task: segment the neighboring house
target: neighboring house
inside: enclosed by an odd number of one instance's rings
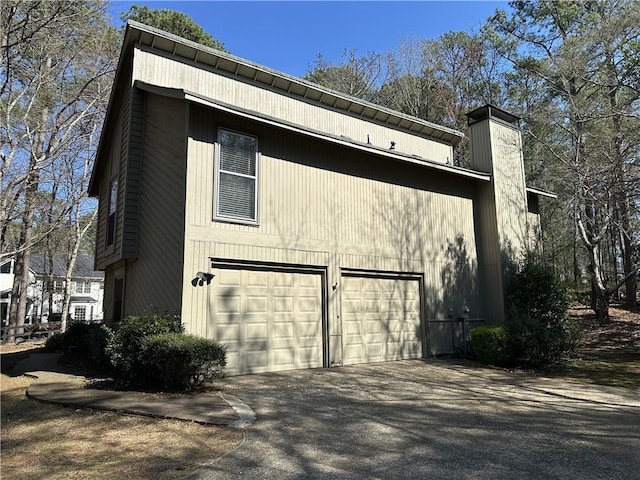
[[[471,324],[503,322],[503,278],[507,259],[535,246],[538,229],[538,199],[546,193],[525,187],[519,118],[489,105],[470,112],[471,170],[452,166],[453,148],[464,136],[459,132],[359,100],[131,21],[126,32],[89,192],[99,199],[96,267],[105,271],[105,317],[116,321],[129,314],[157,311],[179,312],[188,332],[217,340],[227,346],[229,374],[354,364],[452,353],[464,349],[463,333]]]
[[[9,321],[9,312],[14,279],[14,259],[10,258],[6,258],[0,262],[0,319],[2,326],[8,325]],[[35,287],[36,287],[35,273],[31,268],[28,275],[29,279],[27,287],[27,319],[30,323],[34,311],[38,307],[34,305],[37,296]]]
[[[61,257],[54,257],[52,264],[42,255],[32,253],[30,265],[30,279],[27,292],[27,307],[26,324],[51,321],[59,318],[63,308],[66,265]],[[74,269],[72,279],[69,314],[73,320],[87,322],[103,320],[104,277],[104,273],[93,268],[93,258],[86,256],[79,256]],[[13,259],[7,259],[0,264],[1,271],[0,275],[2,316],[2,325],[8,325],[9,309],[13,279]]]

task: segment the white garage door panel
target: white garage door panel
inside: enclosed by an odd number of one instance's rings
[[[368,277],[344,276],[342,280],[342,300],[344,355],[344,365],[352,364],[403,359],[422,358],[422,339],[420,316],[420,289],[418,280]]]
[[[210,312],[210,331],[215,339],[227,346],[227,373],[232,375],[303,368],[322,367],[322,335],[321,274],[280,271],[234,269],[214,269],[215,276],[211,285]]]

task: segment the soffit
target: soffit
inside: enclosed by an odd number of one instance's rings
[[[313,83],[269,68],[212,48],[206,47],[160,30],[132,21],[128,21],[125,46],[137,43],[191,61],[199,63],[246,81],[298,97],[375,122],[447,143],[455,146],[465,136],[461,132],[394,111],[320,86]]]
[[[422,166],[426,168],[476,180],[488,182],[492,178],[489,174],[477,171],[440,163],[414,155],[410,155],[373,146],[345,137],[340,137],[304,127],[282,119],[266,116],[261,113],[241,108],[235,105],[231,105],[190,92],[179,89],[166,88],[148,84],[144,82],[136,81],[135,87],[154,94],[174,98],[182,99],[259,122],[333,143],[382,156],[394,160]]]

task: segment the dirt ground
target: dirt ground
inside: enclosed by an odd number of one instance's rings
[[[560,372],[590,383],[631,388],[640,388],[640,312],[632,312],[613,306],[610,310],[610,322],[597,322],[592,310],[585,307],[571,309],[570,314],[582,327],[581,339],[578,345],[576,354]]]
[[[603,323],[596,321],[592,310],[584,307],[570,309],[570,315],[581,323],[583,330],[582,340],[579,347],[581,351],[595,355],[624,354],[640,354],[640,312],[633,312],[615,307],[610,308],[611,321]]]

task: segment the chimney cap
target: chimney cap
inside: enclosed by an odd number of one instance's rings
[[[465,115],[468,117],[468,125],[470,126],[481,121],[493,118],[512,124],[518,125],[521,118],[492,105],[488,104],[471,111]]]

